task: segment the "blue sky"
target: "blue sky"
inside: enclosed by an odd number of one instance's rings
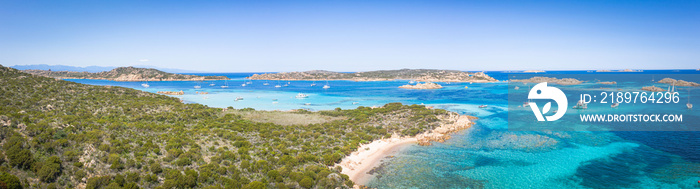
[[[107,66],[146,65],[211,72],[288,71],[301,71],[319,69],[338,71],[362,71],[384,69],[419,68],[472,70],[579,69],[700,69],[700,1],[394,1],[92,1],[67,1],[0,1],[0,63],[6,66],[33,64],[88,66],[92,65]]]

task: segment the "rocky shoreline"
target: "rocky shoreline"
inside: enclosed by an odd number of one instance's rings
[[[670,78],[665,78],[663,79],[658,81],[658,83],[671,84],[671,85],[680,86],[688,86],[699,87],[700,85],[700,84],[693,82],[686,81],[682,80],[677,80]]]
[[[355,188],[360,188],[368,181],[371,176],[368,172],[374,167],[385,157],[397,152],[402,146],[413,144],[424,146],[432,145],[432,142],[443,142],[451,138],[450,134],[459,131],[470,128],[475,123],[471,121],[477,119],[476,117],[464,115],[460,115],[454,112],[437,117],[441,122],[439,126],[432,130],[421,133],[413,137],[399,137],[396,133],[390,138],[379,139],[367,144],[362,144],[354,152],[342,159],[340,163],[335,165],[342,167],[342,173],[348,175],[351,180],[356,183]]]
[[[654,86],[645,86],[647,87],[642,87],[642,90],[656,92],[662,92],[667,90]]]

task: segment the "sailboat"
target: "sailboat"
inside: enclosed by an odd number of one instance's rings
[[[285,87],[289,86],[290,82],[286,82],[288,83],[284,85]]]
[[[587,109],[587,102],[586,104],[583,100],[579,100],[575,106],[574,105],[573,109]]]
[[[225,81],[225,84],[219,87],[224,88],[228,88],[229,86],[228,87],[228,83],[229,82]]]
[[[522,106],[525,107],[529,107],[530,105],[531,100],[529,98],[528,101],[524,102]],[[530,91],[530,87],[528,84],[528,91]]]
[[[313,81],[313,83],[309,86],[313,86],[311,87],[316,86],[315,81]]]
[[[693,104],[690,103],[690,90],[688,90],[688,103],[686,105],[688,109],[692,109],[693,108]]]
[[[278,79],[278,84],[274,86],[276,87],[274,88],[280,88],[281,86],[280,84],[279,86],[279,81]]]
[[[248,80],[245,84],[250,85],[252,84],[252,80]],[[251,77],[252,77],[252,76],[251,75]]]
[[[142,83],[141,86],[144,86],[142,87],[147,88],[151,86],[146,82],[144,83]]]
[[[329,89],[330,88],[330,84],[329,86],[328,81],[326,81],[326,85],[323,86],[323,89]]]
[[[211,83],[211,84],[208,85],[210,86],[215,86],[215,83]]]

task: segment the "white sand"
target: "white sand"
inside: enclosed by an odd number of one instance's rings
[[[379,164],[381,159],[396,152],[398,148],[404,145],[413,144],[417,143],[417,138],[403,138],[393,137],[388,139],[376,140],[371,143],[361,145],[356,151],[342,159],[340,165],[342,168],[342,173],[348,175],[350,179],[356,184],[365,185],[371,176],[372,175],[367,174],[371,169]]]

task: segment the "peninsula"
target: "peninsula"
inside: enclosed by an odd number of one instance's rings
[[[29,73],[34,75],[57,78],[60,79],[96,79],[118,81],[190,81],[213,80],[227,80],[230,78],[223,76],[202,76],[168,73],[155,69],[147,68],[123,67],[119,67],[109,71],[97,72],[98,73],[85,72],[63,71],[37,70],[23,70],[23,72]]]
[[[4,137],[0,141],[3,159],[2,181],[9,186],[20,186],[42,188],[168,188],[220,188],[224,186],[236,188],[351,188],[363,183],[352,173],[363,173],[364,167],[340,168],[346,156],[359,161],[360,166],[371,166],[374,158],[383,158],[390,145],[363,147],[367,144],[379,144],[394,137],[408,140],[405,144],[430,145],[432,141],[440,142],[450,138],[450,133],[469,128],[474,118],[443,110],[429,108],[422,105],[404,105],[400,103],[391,103],[374,108],[360,106],[356,109],[339,109],[314,112],[303,110],[291,112],[268,112],[251,109],[215,108],[193,103],[183,103],[175,97],[116,86],[94,86],[29,74],[10,68],[0,66],[0,96],[4,106],[0,106],[0,130]],[[368,156],[355,156],[366,149],[374,151]]]
[[[416,69],[402,69],[400,70],[384,70],[364,72],[346,73],[321,70],[317,70],[302,72],[289,72],[266,74],[256,74],[247,78],[254,80],[342,80],[365,81],[405,80],[411,80],[427,82],[475,82],[480,83],[495,82],[499,81],[482,72],[466,72],[455,70]]]

